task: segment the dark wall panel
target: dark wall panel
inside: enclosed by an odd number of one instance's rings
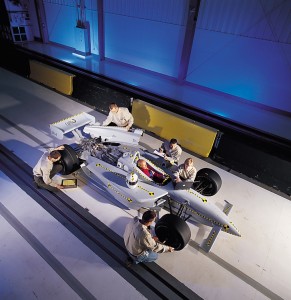
[[[291,150],[285,147],[275,149],[272,145],[264,142],[260,142],[249,138],[229,135],[222,135],[222,136],[216,148],[211,155],[211,158],[215,161],[233,170],[243,174],[262,183],[267,185],[288,195],[291,195]]]
[[[73,88],[73,92],[72,96],[80,101],[88,104],[98,111],[106,114],[110,111],[108,107],[110,103],[115,102],[120,106],[129,108],[131,111],[131,95],[129,95],[108,85],[104,84],[85,76],[81,76],[77,75],[74,79]]]
[[[28,57],[24,54],[18,51],[13,44],[11,44],[8,42],[3,42],[1,45],[0,66],[10,71],[18,74],[25,77],[28,77],[30,72],[29,63]]]

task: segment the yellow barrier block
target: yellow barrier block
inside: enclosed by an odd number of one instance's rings
[[[218,130],[207,126],[200,123],[178,115],[140,100],[134,100],[132,108],[132,113],[134,117],[134,124],[141,128],[154,133],[163,138],[168,140],[172,138],[176,138],[181,146],[188,150],[198,154],[204,157],[208,157],[215,141]]]
[[[30,77],[31,79],[41,83],[62,93],[67,95],[71,95],[73,91],[73,78],[75,75],[69,73],[50,66],[34,60],[30,60]]]

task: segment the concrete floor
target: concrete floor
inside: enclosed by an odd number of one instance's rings
[[[217,171],[222,179],[222,186],[219,192],[211,198],[214,203],[222,208],[225,199],[234,204],[230,214],[231,218],[242,234],[242,237],[231,236],[223,232],[219,234],[211,251],[207,254],[196,247],[209,232],[210,228],[202,226],[198,227],[190,224],[193,240],[180,252],[160,254],[157,264],[204,299],[291,299],[290,279],[291,247],[290,238],[291,216],[291,203],[289,199],[277,195],[250,182],[194,156],[184,151],[182,159],[193,156],[197,169],[209,167]],[[144,299],[144,295],[136,289],[105,262],[88,248],[5,175],[0,167],[0,188],[1,192],[0,209],[0,299]],[[0,68],[0,110],[0,142],[28,164],[33,167],[46,147],[72,142],[69,140],[58,141],[50,135],[49,124],[83,111],[92,114],[100,121],[104,120],[105,116],[83,105],[6,70]],[[85,186],[81,186],[76,189],[66,190],[64,192],[117,233],[122,236],[126,224],[137,212],[121,209]],[[160,145],[161,141],[145,133],[141,142],[154,149]]]

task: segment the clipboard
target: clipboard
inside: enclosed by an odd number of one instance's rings
[[[73,178],[74,179],[62,179],[62,183],[61,184],[65,189],[70,188],[76,188],[77,186],[77,179]]]

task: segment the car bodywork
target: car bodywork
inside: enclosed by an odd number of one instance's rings
[[[224,209],[222,210],[212,203],[211,199],[193,188],[186,190],[175,190],[171,178],[172,172],[168,169],[160,168],[154,161],[158,161],[158,157],[140,148],[138,145],[139,140],[142,134],[141,130],[129,132],[123,130],[123,128],[105,127],[98,125],[94,125],[94,121],[91,116],[82,115],[83,120],[87,118],[87,124],[85,120],[78,121],[82,126],[77,126],[78,124],[69,121],[76,116],[66,119],[66,133],[74,131],[85,125],[82,131],[90,135],[90,137],[84,137],[80,131],[74,134],[78,145],[74,150],[82,162],[79,169],[75,172],[76,176],[80,176],[95,187],[107,197],[115,199],[125,207],[138,210],[142,208],[154,209],[158,209],[166,203],[171,213],[175,213],[180,219],[186,220],[212,227],[211,232],[201,245],[202,249],[207,252],[210,250],[219,232],[223,231],[232,235],[241,236],[234,223],[229,218],[229,213],[232,207],[230,203],[226,201]],[[160,184],[156,184],[153,179],[146,176],[137,166],[137,161],[142,158],[152,167],[166,178],[165,182]],[[126,177],[133,172],[138,175],[139,181],[135,189],[131,189],[126,183]],[[60,124],[63,129],[64,125],[57,122],[53,124]],[[209,169],[209,173],[214,172]]]

